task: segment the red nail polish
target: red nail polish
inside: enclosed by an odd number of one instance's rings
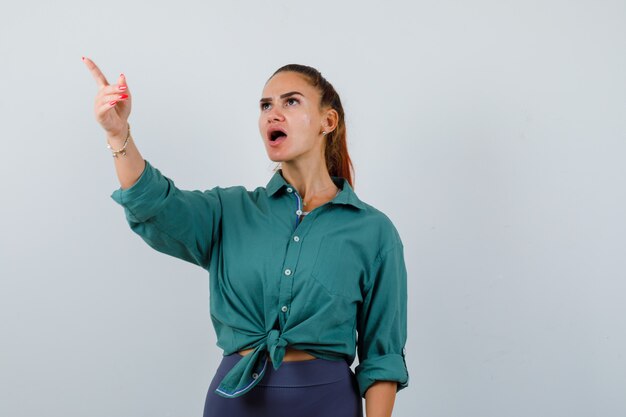
[[[108,104],[110,104],[110,106],[112,106],[116,104],[118,102],[116,101],[112,101]]]
[[[129,97],[127,94],[122,94],[120,95],[119,96],[120,99],[125,99]]]
[[[126,90],[127,88],[127,86],[123,85],[119,85],[118,88],[120,90]]]

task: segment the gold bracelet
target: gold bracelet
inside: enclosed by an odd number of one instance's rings
[[[116,158],[117,158],[120,153],[125,156],[126,154],[126,150],[125,150],[128,143],[129,138],[131,137],[130,129],[130,125],[128,122],[128,133],[123,146],[122,148],[118,150],[114,150],[108,142],[108,139],[107,142],[107,148],[111,150],[112,152],[112,156]]]

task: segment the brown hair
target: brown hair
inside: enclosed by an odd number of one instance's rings
[[[348,153],[346,137],[346,129],[344,112],[340,98],[333,86],[326,80],[318,70],[312,67],[298,64],[288,64],[276,70],[270,79],[275,75],[281,72],[294,72],[303,75],[312,86],[318,89],[321,95],[320,108],[330,107],[338,113],[338,123],[336,129],[325,135],[326,141],[324,152],[326,164],[328,171],[331,176],[342,177],[347,180],[350,186],[354,188],[353,182],[354,168]]]

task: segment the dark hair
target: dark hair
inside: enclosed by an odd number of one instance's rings
[[[288,64],[276,70],[270,79],[275,75],[281,72],[294,72],[303,75],[312,86],[318,89],[321,95],[320,108],[330,107],[338,113],[338,123],[336,129],[325,135],[326,141],[324,153],[326,164],[328,171],[331,176],[342,177],[346,179],[352,188],[354,187],[353,182],[354,167],[348,153],[346,137],[346,129],[344,112],[340,98],[333,86],[326,80],[318,70],[312,67],[298,64]]]

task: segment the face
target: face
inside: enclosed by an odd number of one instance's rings
[[[313,158],[323,158],[323,115],[319,108],[320,98],[320,93],[308,83],[304,76],[294,72],[280,72],[272,77],[265,85],[260,102],[259,128],[267,152],[270,159],[275,162],[283,162]]]

